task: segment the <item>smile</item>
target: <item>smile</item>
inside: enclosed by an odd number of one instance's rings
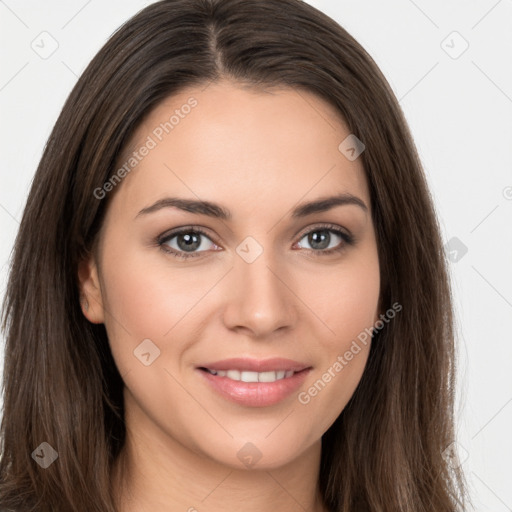
[[[275,405],[289,398],[299,390],[312,370],[311,366],[306,363],[282,358],[260,359],[239,357],[217,361],[206,362],[197,366],[196,369],[202,380],[214,394],[236,404],[248,407],[266,407]]]
[[[205,368],[206,371],[213,375],[220,377],[225,377],[234,381],[240,381],[248,383],[254,383],[258,382],[267,383],[271,383],[280,380],[292,377],[296,373],[292,370],[283,370],[259,372],[252,371],[230,370],[214,370]]]

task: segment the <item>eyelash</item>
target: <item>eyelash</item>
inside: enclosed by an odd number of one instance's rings
[[[184,234],[193,233],[202,235],[214,242],[205,230],[197,226],[191,226],[180,228],[174,231],[160,235],[156,238],[156,243],[162,251],[179,259],[187,259],[201,256],[201,253],[207,251],[200,251],[195,253],[179,252],[166,246],[167,243],[175,237]],[[353,236],[341,230],[337,226],[330,224],[317,225],[312,229],[301,234],[299,240],[312,233],[319,231],[328,231],[337,235],[344,241],[339,244],[341,245],[328,249],[321,250],[305,249],[311,252],[316,256],[325,256],[341,252],[346,249],[347,245],[354,245],[355,241]]]

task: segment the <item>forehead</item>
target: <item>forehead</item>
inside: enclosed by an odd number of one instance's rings
[[[308,198],[327,194],[348,192],[359,196],[369,205],[367,185],[361,159],[350,160],[337,148],[350,133],[339,113],[328,103],[312,93],[292,88],[274,88],[268,91],[244,88],[238,84],[223,81],[186,89],[164,100],[148,115],[137,129],[118,162],[118,167],[125,165],[131,169],[123,180],[119,191],[125,205],[144,206],[141,202],[155,201],[167,193],[180,193],[184,196],[209,199],[226,204],[235,202],[250,212],[264,201],[283,207]]]

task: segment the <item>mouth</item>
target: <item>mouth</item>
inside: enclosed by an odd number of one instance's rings
[[[277,404],[288,397],[301,386],[307,376],[312,369],[309,365],[286,359],[277,358],[266,360],[261,360],[241,358],[237,358],[207,364],[196,367],[206,382],[216,393],[232,402],[251,407],[263,407]]]
[[[198,368],[213,375],[227,378],[234,381],[239,381],[247,383],[254,383],[258,382],[263,383],[270,383],[292,377],[296,373],[300,373],[292,370],[282,370],[261,372],[249,371],[244,371],[236,369],[224,370],[215,370],[208,368]]]

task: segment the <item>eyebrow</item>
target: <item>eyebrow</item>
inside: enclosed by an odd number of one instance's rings
[[[233,217],[229,210],[214,202],[173,197],[167,197],[157,201],[153,204],[139,211],[136,218],[142,215],[146,215],[160,210],[164,208],[169,208],[173,207],[191,213],[204,215],[225,220],[229,220]],[[317,199],[313,201],[302,203],[292,210],[292,218],[302,218],[312,214],[327,211],[337,206],[352,205],[358,206],[366,212],[368,211],[368,207],[360,198],[349,193],[344,193],[336,195]]]

